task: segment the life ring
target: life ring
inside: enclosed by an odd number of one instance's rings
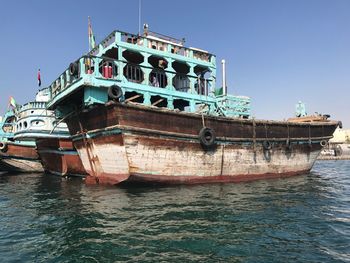
[[[123,94],[122,90],[119,86],[115,85],[108,87],[108,94],[109,98],[113,99],[114,100],[118,100]]]
[[[287,140],[286,143],[286,147],[289,151],[290,150],[293,148],[292,145],[291,141],[289,140]]]
[[[327,141],[326,140],[322,140],[321,142],[320,140],[320,144],[323,148],[324,147],[327,145]]]
[[[77,76],[79,72],[79,67],[78,62],[72,62],[71,64],[70,62],[69,68],[69,72],[71,76]]]
[[[7,144],[4,142],[0,142],[0,151],[2,152],[6,152],[7,150]]]
[[[206,127],[204,127],[200,130],[199,135],[199,140],[201,144],[204,148],[209,148],[214,146],[215,144],[216,137],[215,132],[213,129]]]
[[[265,140],[265,142],[264,140],[262,144],[264,149],[265,150],[270,150],[272,147],[272,145],[270,141]]]

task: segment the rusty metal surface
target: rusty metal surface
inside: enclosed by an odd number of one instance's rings
[[[198,135],[199,130],[203,127],[202,120],[202,115],[198,115],[186,113],[178,113],[171,111],[155,109],[144,109],[144,107],[132,105],[112,104],[108,106],[100,106],[95,108],[88,112],[84,112],[78,115],[83,121],[83,129],[89,131],[100,129],[116,125],[122,125],[166,132],[173,132],[194,135]],[[297,138],[331,136],[338,122],[297,123],[254,120],[245,120],[217,117],[210,117],[204,116],[205,126],[209,127],[215,130],[218,137],[235,138],[253,138],[254,130],[254,126],[256,138]],[[68,124],[71,134],[73,135],[79,132],[80,128],[75,118],[71,118]]]
[[[55,174],[63,176],[70,175],[80,176],[84,176],[87,174],[81,161],[79,156],[74,147],[71,139],[61,138],[41,138],[36,140],[37,150],[42,162],[45,171]]]
[[[100,106],[81,113],[77,116],[82,120],[80,128],[76,117],[72,116],[66,121],[74,139],[74,144],[78,151],[85,169],[90,175],[98,177],[99,183],[116,184],[124,180],[183,183],[239,181],[252,180],[263,178],[280,177],[299,174],[310,170],[321,149],[320,140],[328,140],[332,135],[338,122],[299,123],[246,120],[242,120],[218,117],[206,117],[201,115],[178,113],[166,110],[152,109],[145,109],[139,106],[111,103],[106,106]],[[216,146],[209,150],[203,149],[198,140],[198,134],[203,125],[203,121],[205,126],[214,129],[217,136]],[[86,153],[86,142],[84,143],[81,130],[85,134],[88,142],[90,157]],[[272,148],[266,151],[262,144],[263,140],[271,142]],[[286,147],[287,140],[292,142],[291,150]],[[94,165],[89,165],[91,158]]]
[[[29,146],[17,144],[15,143],[7,142],[7,150],[3,152],[1,150],[0,153],[0,159],[2,156],[9,157],[16,157],[28,159],[37,160],[39,159],[39,157],[34,146]]]

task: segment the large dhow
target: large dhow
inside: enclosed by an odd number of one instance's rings
[[[16,118],[16,123],[14,135],[14,140],[21,143],[34,144],[34,150],[36,155],[36,159],[39,160],[37,171],[44,171],[63,176],[68,175],[77,175],[81,176],[86,174],[79,157],[72,143],[66,124],[57,120],[53,112],[46,109],[46,105],[47,101],[50,96],[50,90],[46,88],[39,91],[34,102],[30,102],[22,106],[18,112]]]
[[[48,104],[48,108],[56,111],[57,116],[65,120],[84,166],[89,175],[86,183],[117,184],[124,181],[133,182],[173,183],[236,182],[268,178],[290,176],[309,172],[313,165],[322,147],[332,136],[338,122],[325,120],[317,122],[285,122],[257,120],[250,118],[250,99],[246,97],[228,95],[225,87],[222,95],[215,95],[216,67],[215,56],[203,50],[184,47],[183,42],[172,38],[150,32],[146,30],[142,36],[118,31],[114,31],[87,55],[70,64],[69,68],[50,86],[52,97]]]
[[[24,108],[19,106],[7,111],[4,116],[3,120],[0,124],[0,171],[13,172],[39,172],[43,171],[43,169],[37,153],[36,148],[35,140],[15,140],[14,135],[16,129],[20,128],[17,124],[16,116],[25,112]],[[36,112],[37,108],[33,107],[28,110]],[[21,128],[23,127],[23,122]]]

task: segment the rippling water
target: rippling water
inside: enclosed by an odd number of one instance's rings
[[[80,179],[63,179],[55,176],[39,174],[13,175],[0,175],[0,248],[1,262],[93,262],[138,261],[147,262],[170,261],[189,262],[193,261],[212,262],[350,262],[350,161],[324,161],[316,163],[312,174],[285,179],[257,181],[252,183],[159,187],[113,187],[85,186]]]

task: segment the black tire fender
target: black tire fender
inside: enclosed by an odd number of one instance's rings
[[[199,135],[199,140],[201,144],[204,148],[208,148],[212,147],[216,144],[215,139],[216,141],[216,135],[214,130],[208,127],[204,127],[200,130]]]
[[[0,151],[2,152],[6,152],[8,147],[7,146],[6,142],[0,142]]]
[[[272,146],[271,142],[267,140],[265,140],[265,142],[264,140],[262,144],[264,149],[265,150],[271,150]]]
[[[327,141],[326,140],[322,140],[321,142],[320,140],[320,144],[323,148],[324,147],[327,145]]]
[[[123,92],[121,88],[117,85],[113,85],[108,88],[108,94],[109,98],[113,99],[114,100],[118,100],[123,94]]]
[[[69,68],[69,72],[71,76],[78,76],[79,70],[79,66],[78,62],[72,62],[71,64],[70,62]]]

